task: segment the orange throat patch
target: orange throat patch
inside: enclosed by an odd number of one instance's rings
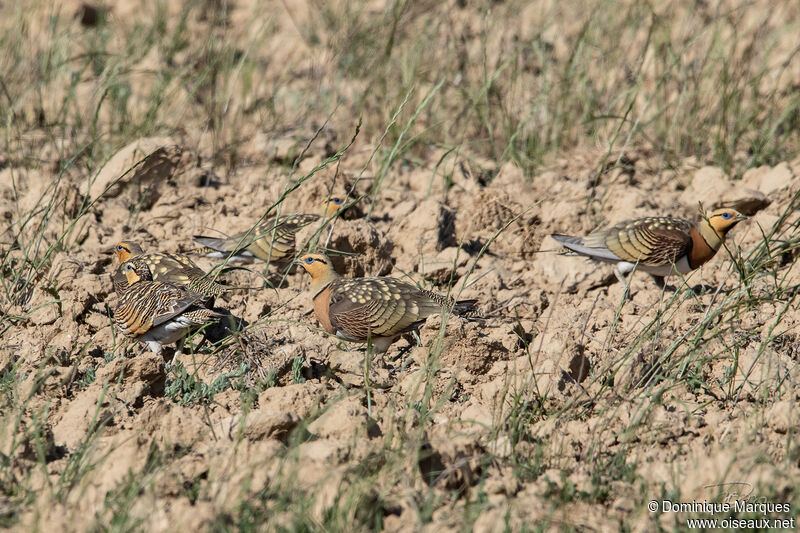
[[[331,323],[329,314],[331,287],[328,286],[317,294],[313,299],[313,303],[315,315],[320,324],[328,333],[334,334],[336,333]]]
[[[690,234],[692,241],[692,247],[689,253],[689,265],[693,270],[698,268],[713,258],[717,250],[710,246],[697,228],[693,228],[690,230]]]

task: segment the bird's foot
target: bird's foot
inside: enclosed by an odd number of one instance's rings
[[[633,294],[630,289],[630,285],[632,280],[632,271],[627,277],[617,268],[614,269],[614,274],[623,287],[623,298],[631,303],[633,300]]]

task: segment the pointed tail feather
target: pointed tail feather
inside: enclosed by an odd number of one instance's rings
[[[230,253],[235,243],[231,244],[228,238],[218,238],[196,235],[193,236],[193,240],[207,249],[203,251]]]
[[[453,299],[432,291],[424,290],[423,294],[435,302],[440,306],[449,309],[451,313],[464,318],[480,318],[484,315],[476,309],[477,299],[470,299],[455,301]]]
[[[587,246],[584,238],[558,234],[551,234],[552,238],[570,251],[562,252],[562,255],[583,255],[599,261],[614,262],[622,261],[623,260],[606,248],[598,248]]]
[[[255,255],[245,246],[236,247],[240,240],[233,237],[225,238],[218,238],[203,236],[193,236],[194,241],[203,246],[203,248],[194,252],[195,253],[202,254],[209,258],[216,259],[228,259],[233,262],[240,262],[249,263],[253,262]]]
[[[551,234],[551,238],[552,238],[564,246],[570,248],[571,245],[575,245],[579,246],[583,245],[583,239],[579,237],[572,236],[561,234]]]

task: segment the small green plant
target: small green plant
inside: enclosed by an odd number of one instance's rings
[[[292,378],[292,383],[303,383],[306,381],[302,374],[302,370],[304,362],[304,358],[298,356],[293,359],[291,372]]]
[[[216,394],[229,389],[242,390],[242,382],[236,380],[248,374],[249,367],[243,363],[237,370],[217,376],[211,384],[207,384],[188,372],[182,363],[178,362],[171,368],[170,375],[165,386],[165,396],[170,398],[175,402],[181,405],[204,404],[210,403]]]
[[[83,389],[87,387],[92,383],[96,381],[96,375],[94,366],[89,366],[86,370],[82,377],[77,381],[77,386],[79,389]]]

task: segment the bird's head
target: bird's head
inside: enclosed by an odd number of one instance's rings
[[[741,221],[746,219],[748,217],[731,208],[721,208],[723,209],[718,209],[708,214],[707,219],[708,224],[720,238],[724,238],[729,231]]]
[[[326,201],[326,219],[332,216],[345,204],[346,198],[344,195],[333,195]]]
[[[113,250],[120,264],[123,263],[131,258],[143,253],[141,246],[136,243],[128,241],[120,241],[114,246]]]
[[[326,285],[338,276],[330,259],[326,255],[319,253],[310,253],[298,258],[297,263],[312,277],[312,286]]]
[[[142,262],[131,261],[127,261],[120,266],[120,269],[127,279],[129,286],[140,281],[152,281],[152,275],[147,265]]]

